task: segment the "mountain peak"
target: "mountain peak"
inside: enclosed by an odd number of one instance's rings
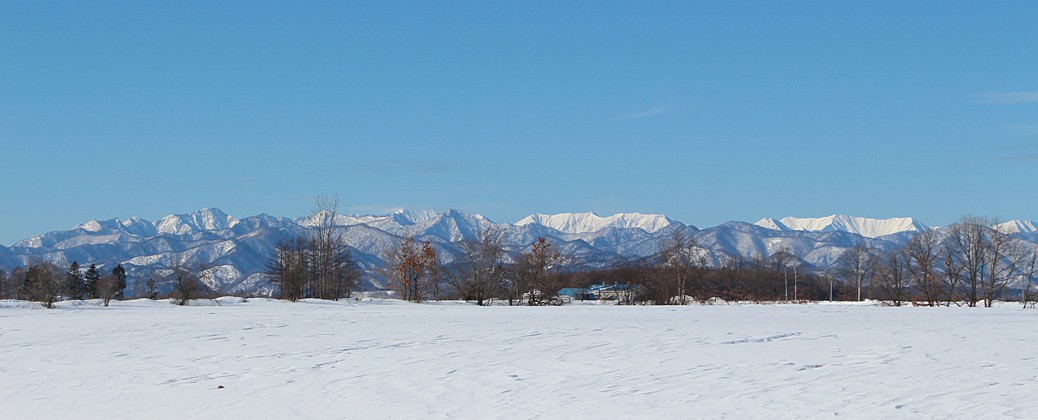
[[[784,231],[839,231],[857,234],[866,237],[873,238],[903,232],[915,232],[929,230],[927,226],[909,217],[878,219],[833,214],[829,216],[813,218],[786,217],[778,220],[771,218],[763,218],[754,224],[768,229]]]
[[[89,232],[96,232],[100,231],[103,227],[102,227],[101,223],[93,219],[79,226],[79,228]]]
[[[401,208],[393,211],[390,215],[399,220],[406,220],[409,224],[413,224],[422,222],[433,219],[438,216],[438,212],[431,210],[421,210],[405,209]]]
[[[169,215],[155,222],[155,227],[158,233],[175,234],[185,234],[199,231],[210,230],[221,230],[231,228],[240,221],[232,216],[228,215],[218,208],[204,208],[191,213]]]
[[[1006,222],[994,225],[993,227],[1001,232],[1010,234],[1025,233],[1031,233],[1038,232],[1035,222],[1023,220],[1011,220]]]

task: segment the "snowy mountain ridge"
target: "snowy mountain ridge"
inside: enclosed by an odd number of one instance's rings
[[[754,224],[768,229],[784,231],[808,231],[821,232],[836,231],[852,233],[869,238],[875,238],[903,232],[917,232],[929,230],[929,227],[909,217],[878,219],[840,215],[831,215],[826,217],[810,218],[786,217],[778,220],[771,218],[763,218]]]
[[[1013,220],[997,224],[992,226],[1001,232],[1010,234],[1025,233],[1034,233],[1038,232],[1035,222],[1022,220]]]
[[[650,233],[654,233],[674,223],[671,219],[661,214],[624,213],[620,213],[604,217],[591,212],[583,213],[533,214],[522,219],[515,223],[516,226],[524,226],[532,224],[537,224],[557,230],[561,232],[573,234],[597,232],[607,228],[638,228]]]

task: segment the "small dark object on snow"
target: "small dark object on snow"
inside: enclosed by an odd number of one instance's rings
[[[222,385],[220,385],[216,388],[219,389],[223,389],[226,388]]]

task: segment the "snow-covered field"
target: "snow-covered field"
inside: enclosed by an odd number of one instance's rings
[[[391,301],[291,303],[257,299],[222,298],[219,306],[175,307],[164,301],[126,301],[102,309],[93,303],[47,310],[18,301],[0,301],[0,405],[3,418],[530,418],[807,418],[969,418],[1038,418],[1038,311],[1010,305],[995,309],[884,307],[853,305],[727,305],[672,307],[626,307],[587,305],[559,307],[478,307],[461,303],[411,304]]]

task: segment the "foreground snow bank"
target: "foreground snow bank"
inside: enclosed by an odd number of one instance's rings
[[[88,303],[40,311],[14,301],[0,301],[0,402],[5,418],[73,417],[220,418],[450,418],[545,417],[551,418],[768,417],[1033,417],[1031,403],[1038,392],[1038,365],[1033,348],[1033,332],[1038,330],[1038,312],[1011,307],[988,309],[946,308],[887,308],[853,305],[725,305],[674,307],[625,307],[590,305],[559,307],[480,307],[462,304],[417,305],[383,300],[290,303],[265,299],[218,299],[219,306],[175,306],[166,301],[139,300],[113,303],[108,309]]]

